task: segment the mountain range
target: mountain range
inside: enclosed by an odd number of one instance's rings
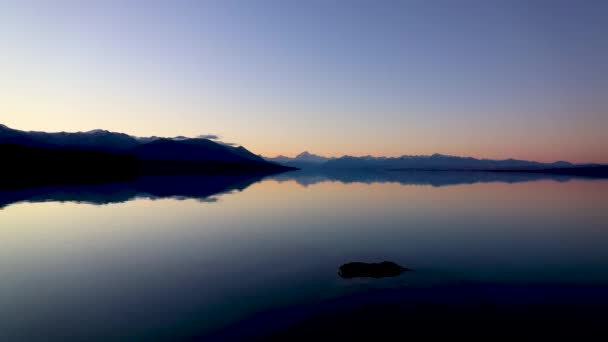
[[[0,124],[0,154],[3,176],[0,180],[0,187],[20,187],[41,184],[87,183],[93,181],[99,181],[131,179],[140,175],[193,174],[221,174],[275,172],[289,170],[290,168],[268,162],[241,146],[233,146],[203,138],[189,138],[185,137],[167,138],[154,137],[140,138],[121,133],[99,130],[71,133],[63,132],[53,133],[15,130]]]
[[[188,138],[183,136],[172,138],[150,137],[136,137],[126,134],[97,129],[92,131],[71,133],[65,132],[52,133],[31,131],[23,131],[12,129],[0,123],[0,144],[10,144],[51,149],[87,150],[104,152],[133,154],[143,159],[160,160],[218,161],[250,161],[264,163],[264,159],[252,153],[241,146],[236,147],[202,138]]]
[[[44,184],[70,184],[133,179],[142,175],[226,174],[247,173],[269,173],[280,172],[294,169],[355,170],[492,171],[542,172],[555,174],[595,176],[608,176],[608,166],[593,164],[574,164],[563,161],[551,163],[511,159],[497,160],[442,155],[387,157],[365,156],[361,157],[347,156],[331,158],[304,152],[293,158],[282,156],[274,158],[262,158],[243,147],[217,142],[215,136],[202,136],[195,138],[180,136],[171,138],[155,137],[137,137],[122,133],[99,130],[72,133],[64,132],[53,133],[15,130],[0,124],[0,157],[4,177],[0,177],[0,188],[20,187]]]
[[[428,156],[417,156],[385,157],[364,156],[360,157],[346,156],[335,158],[324,157],[306,152],[304,152],[293,158],[282,156],[266,159],[283,165],[305,169],[319,168],[328,169],[363,169],[386,170],[425,170],[492,171],[524,171],[573,168],[601,166],[596,164],[575,164],[564,161],[545,163],[534,161],[511,159],[496,160],[490,159],[478,159],[470,157],[464,157],[435,154]]]
[[[273,158],[264,158],[268,161],[279,164],[287,166],[299,168],[303,169],[314,168],[319,167],[327,162],[333,158],[329,158],[310,153],[305,151],[293,158],[281,155]]]

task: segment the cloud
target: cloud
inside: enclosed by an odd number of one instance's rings
[[[214,134],[203,134],[196,137],[197,138],[202,139],[206,139],[211,140],[217,143],[228,146],[235,147],[239,145],[237,143],[225,142],[220,140],[221,138],[221,136]]]
[[[202,139],[207,139],[212,140],[217,143],[228,146],[235,147],[239,145],[235,143],[221,141],[221,136],[214,134],[203,134],[198,136],[197,137],[197,138]]]
[[[200,135],[196,138],[202,139],[217,140],[221,139],[220,138],[220,136],[213,134],[202,134],[204,135]]]

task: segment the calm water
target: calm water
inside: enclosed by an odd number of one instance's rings
[[[39,189],[0,195],[0,341],[171,340],[206,334],[270,310],[316,303],[371,288],[422,287],[453,282],[472,282],[506,284],[575,284],[608,286],[608,181],[476,174],[377,174],[339,175],[292,173],[257,179],[222,179],[194,177],[185,179],[148,179],[137,184]],[[377,261],[390,260],[415,270],[400,277],[377,280],[342,280],[335,274],[339,265],[351,261]]]

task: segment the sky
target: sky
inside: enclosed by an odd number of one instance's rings
[[[218,134],[226,142],[241,144],[256,153],[268,156],[294,155],[305,150],[329,156],[354,155],[400,156],[438,153],[489,158],[518,158],[545,161],[608,162],[608,1],[466,0],[361,1],[357,0],[293,1],[170,0],[162,1],[0,0],[0,123],[19,130],[78,131],[105,129],[141,136],[164,136]]]

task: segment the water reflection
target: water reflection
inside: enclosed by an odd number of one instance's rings
[[[214,196],[233,191],[242,191],[254,183],[262,179],[266,175],[194,175],[190,176],[158,176],[140,177],[133,181],[85,185],[55,186],[39,187],[13,191],[0,191],[0,209],[12,204],[22,202],[74,202],[100,205],[114,203],[121,203],[140,198],[157,199],[163,198],[186,199],[197,199],[204,202],[214,202],[218,199]]]
[[[351,174],[352,178],[295,172],[278,175],[247,177],[211,177],[147,178],[135,182],[73,187],[49,187],[2,193],[5,205],[19,201],[30,201],[0,210],[0,323],[0,341],[158,341],[195,340],[252,318],[254,327],[262,326],[255,318],[270,312],[268,323],[276,324],[276,310],[309,309],[309,305],[322,304],[372,290],[405,290],[404,298],[465,298],[459,289],[442,296],[435,288],[463,284],[482,284],[482,291],[474,290],[472,294],[485,301],[489,288],[493,303],[521,297],[516,289],[523,288],[525,298],[538,298],[537,294],[566,285],[566,291],[552,292],[549,302],[590,294],[590,302],[597,303],[597,292],[588,292],[590,288],[608,289],[608,230],[608,182],[545,177],[526,182],[515,181],[520,175],[489,182],[485,176],[460,173],[460,183],[466,178],[479,184],[456,186],[428,186],[446,183],[444,173],[401,174],[399,183],[375,173]],[[415,270],[396,277],[377,279],[340,279],[336,268],[349,261],[376,262],[388,260]],[[36,203],[43,201],[101,203],[128,202],[112,205],[83,205],[75,203]],[[314,185],[302,187],[308,176],[317,177]],[[508,291],[495,292],[495,283]],[[226,192],[247,189],[226,197]],[[214,204],[200,203],[219,198]]]
[[[374,170],[330,170],[302,170],[270,175],[265,174],[243,175],[201,175],[179,176],[157,176],[141,177],[131,181],[87,185],[47,186],[11,191],[0,191],[0,209],[15,203],[24,202],[74,202],[100,205],[114,203],[121,203],[140,198],[157,199],[165,198],[184,199],[196,199],[203,202],[216,202],[218,195],[235,191],[241,191],[264,178],[280,182],[293,181],[303,186],[308,186],[324,182],[337,182],[345,184],[358,183],[397,183],[403,185],[429,185],[435,187],[468,184],[500,182],[509,184],[544,180],[564,182],[583,178],[575,176],[523,173],[472,172],[460,171],[406,171]]]
[[[577,176],[547,174],[535,173],[513,172],[455,171],[435,171],[373,170],[357,169],[351,170],[329,169],[310,169],[283,173],[270,176],[270,178],[281,181],[295,180],[299,185],[307,186],[328,181],[334,181],[346,184],[353,183],[398,183],[404,185],[421,185],[442,186],[496,182],[515,183],[545,180],[551,180],[565,182],[575,179],[585,179],[585,177]]]

